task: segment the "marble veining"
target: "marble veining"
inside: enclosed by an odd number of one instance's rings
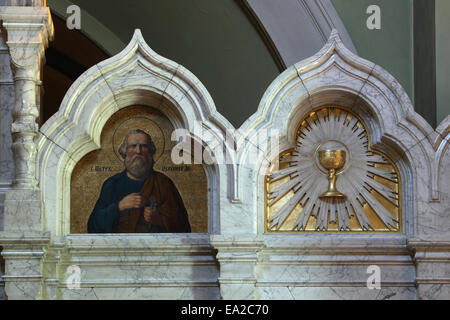
[[[153,52],[138,29],[123,51],[89,69],[78,78],[65,95],[59,111],[38,130],[35,121],[38,116],[33,81],[19,82],[24,75],[31,79],[37,75],[39,59],[52,36],[49,8],[0,7],[0,16],[10,39],[0,45],[0,68],[3,72],[0,87],[0,151],[0,188],[4,196],[0,242],[6,269],[0,280],[0,299],[6,295],[9,299],[352,299],[448,299],[450,295],[450,218],[450,190],[448,184],[450,117],[446,118],[435,130],[417,113],[403,88],[387,71],[346,49],[337,32],[333,30],[327,43],[317,54],[288,68],[269,85],[253,115],[242,125],[234,148],[238,155],[230,164],[208,167],[209,204],[208,211],[210,234],[136,234],[70,235],[70,175],[77,162],[89,152],[100,148],[101,131],[108,118],[121,109],[134,104],[156,106],[167,115],[175,127],[191,130],[199,123],[205,128],[212,128],[217,135],[200,142],[205,145],[223,142],[228,130],[237,129],[218,112],[208,91],[197,77],[181,65]],[[345,105],[364,120],[372,138],[371,143],[389,156],[399,168],[404,202],[402,209],[403,230],[395,234],[365,232],[336,234],[327,232],[265,234],[264,202],[261,198],[271,150],[255,158],[250,137],[266,130],[279,130],[281,147],[288,149],[295,145],[294,134],[300,120],[314,108],[335,103]],[[370,266],[378,266],[381,276],[379,289],[369,289],[367,284]],[[13,21],[19,15],[28,28],[17,29]]]

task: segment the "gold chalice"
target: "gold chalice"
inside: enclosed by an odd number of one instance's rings
[[[320,163],[324,168],[328,170],[328,174],[329,184],[328,189],[326,192],[319,196],[319,198],[346,198],[346,196],[337,190],[335,185],[336,183],[336,171],[342,168],[345,164],[346,152],[342,150],[320,150],[319,153],[319,159]]]

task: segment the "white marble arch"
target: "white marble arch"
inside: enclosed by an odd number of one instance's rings
[[[132,39],[125,49],[116,55],[90,68],[77,79],[67,92],[57,113],[50,118],[41,128],[38,142],[37,173],[43,200],[43,230],[49,231],[55,236],[64,236],[70,234],[70,178],[75,165],[86,153],[100,148],[100,137],[104,124],[117,111],[130,105],[146,105],[158,109],[170,119],[175,129],[184,128],[191,132],[198,123],[207,128],[211,128],[219,135],[232,125],[219,114],[209,93],[199,80],[189,71],[180,65],[155,53],[145,42],[140,31],[136,29]],[[220,195],[224,192],[220,189],[226,187],[220,184],[218,166],[208,166],[204,165],[210,190],[208,205],[209,233],[217,232],[218,224],[218,209],[222,201]],[[194,139],[204,144],[201,138],[193,135]],[[221,137],[212,137],[213,140]]]
[[[249,153],[244,151],[251,146],[243,140],[255,131],[277,129],[281,132],[281,149],[293,146],[294,131],[300,119],[313,108],[327,104],[340,104],[351,108],[363,118],[369,129],[372,146],[385,153],[393,159],[400,171],[403,189],[403,217],[405,234],[425,234],[448,233],[450,229],[450,220],[446,211],[449,205],[447,196],[440,201],[442,193],[448,194],[448,187],[439,183],[442,158],[448,145],[449,129],[448,117],[436,131],[415,111],[408,96],[399,83],[389,73],[379,66],[356,55],[344,46],[337,31],[333,30],[327,43],[317,54],[290,67],[274,80],[264,94],[257,110],[240,128],[244,135],[237,147],[242,149],[240,163],[245,163]],[[266,168],[259,164],[248,170],[241,169],[238,176],[240,186],[238,198],[245,199],[245,205],[250,219],[257,222],[256,230],[247,230],[251,233],[263,233],[264,214],[263,187]]]
[[[223,234],[212,236],[211,244],[218,249],[218,259],[221,265],[220,281],[222,297],[273,299],[388,299],[392,297],[402,299],[433,298],[448,298],[449,286],[440,289],[443,283],[448,283],[448,261],[448,245],[450,236],[449,185],[438,180],[449,176],[445,164],[449,163],[449,117],[435,130],[415,111],[408,96],[398,82],[382,68],[354,54],[344,46],[336,30],[333,30],[327,43],[317,54],[292,66],[276,78],[263,95],[257,111],[240,127],[241,137],[237,144],[239,165],[236,179],[235,203],[230,204],[227,216],[221,219]],[[264,181],[269,153],[261,154],[255,164],[251,164],[252,145],[247,138],[265,130],[278,129],[280,133],[280,151],[293,147],[294,132],[301,118],[314,108],[328,104],[336,104],[349,107],[363,119],[369,130],[372,146],[388,155],[395,162],[401,175],[403,203],[402,214],[403,225],[402,232],[393,234],[364,232],[351,234],[347,232],[326,234],[322,232],[273,234],[264,232]],[[368,268],[374,265],[380,267],[382,276],[381,291],[367,288]],[[242,259],[229,259],[233,252],[245,256],[248,265],[252,263],[255,269],[244,269]],[[232,286],[237,274],[242,275],[247,270],[245,286]],[[429,249],[436,248],[432,255],[426,255]]]

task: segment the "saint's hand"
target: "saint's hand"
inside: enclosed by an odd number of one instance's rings
[[[124,211],[122,210],[137,208],[141,208],[145,206],[147,201],[146,200],[143,196],[138,193],[131,193],[123,198],[119,203],[119,211]]]
[[[149,222],[156,225],[162,225],[163,223],[158,209],[150,209],[150,207],[145,207],[144,210],[144,220],[147,222]]]

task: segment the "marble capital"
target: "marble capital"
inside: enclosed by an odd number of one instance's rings
[[[19,69],[39,69],[39,61],[43,56],[45,48],[48,46],[48,41],[53,39],[54,31],[49,7],[0,7],[0,17],[3,22],[2,26],[7,32],[8,38],[6,43],[10,50],[11,59],[14,66]],[[21,70],[19,76],[22,77],[33,77],[32,72],[25,70]]]

